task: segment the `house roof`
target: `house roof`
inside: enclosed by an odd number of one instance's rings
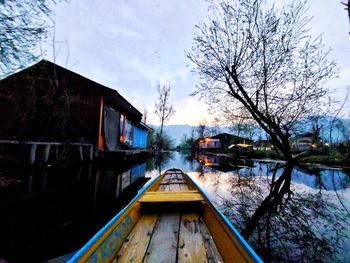
[[[214,136],[210,137],[211,138],[219,139],[225,137],[233,138],[238,139],[248,140],[250,139],[234,135],[227,133],[222,133],[218,134]]]
[[[21,76],[27,73],[32,74],[38,74],[39,77],[41,77],[45,74],[51,76],[50,80],[57,79],[60,86],[65,83],[69,83],[75,93],[91,96],[104,96],[106,100],[106,103],[113,107],[114,107],[132,117],[135,121],[139,122],[142,118],[142,114],[129,102],[115,90],[105,86],[58,65],[51,62],[47,60],[41,60],[35,64],[28,67],[20,71],[8,76],[0,81],[1,84],[10,86],[12,81]]]
[[[153,130],[151,127],[142,122],[138,123],[137,122],[136,127],[137,127],[146,131]]]
[[[311,137],[315,136],[310,132],[305,132],[307,133],[303,133],[295,135],[296,138]]]

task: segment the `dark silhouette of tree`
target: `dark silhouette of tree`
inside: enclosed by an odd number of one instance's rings
[[[148,113],[147,109],[144,109],[143,115],[142,118],[142,122],[145,124],[147,124]]]
[[[163,131],[162,135],[159,134],[161,133],[156,133],[155,135],[155,139],[157,143],[161,142],[161,149],[168,150],[174,148],[174,141],[172,139],[167,133]]]
[[[10,73],[24,65],[36,59],[38,54],[38,45],[40,41],[46,37],[49,30],[49,27],[44,19],[51,15],[50,4],[58,2],[54,0],[42,0],[38,1],[26,0],[4,0],[0,2],[0,76],[4,76]]]
[[[207,124],[206,120],[201,120],[196,128],[196,132],[199,139],[201,139],[205,137],[206,135],[207,137]]]
[[[185,150],[187,149],[191,149],[193,146],[194,142],[194,138],[193,137],[189,137],[189,139],[186,134],[183,134],[183,136],[180,142],[180,145],[179,145],[181,149]]]
[[[254,230],[258,225],[263,215],[267,212],[271,213],[277,211],[282,202],[282,201],[286,194],[289,200],[292,194],[293,194],[290,189],[291,180],[291,176],[293,165],[287,164],[284,170],[282,175],[275,181],[274,180],[276,177],[276,173],[279,167],[277,166],[273,171],[271,187],[270,192],[267,196],[255,211],[251,217],[242,233],[242,236],[247,239],[251,236]]]
[[[188,58],[195,64],[195,71],[200,74],[202,82],[194,93],[206,97],[210,104],[227,104],[239,115],[239,109],[244,108],[263,130],[267,133],[275,147],[283,154],[284,158],[292,162],[295,161],[292,155],[289,140],[293,127],[298,120],[316,113],[320,114],[325,104],[329,102],[327,95],[329,90],[322,84],[336,73],[336,64],[328,59],[328,51],[324,50],[321,37],[313,38],[308,34],[306,27],[310,19],[304,16],[305,6],[304,2],[293,1],[289,6],[280,8],[268,6],[263,0],[248,0],[224,1],[211,5],[212,14],[209,22],[202,23],[197,26],[199,33],[195,36],[193,46],[191,51],[187,53]]]
[[[214,117],[212,121],[211,120],[211,125],[209,129],[210,131],[210,135],[212,136],[216,136],[214,135],[220,134],[220,124],[221,122],[219,118],[218,117]]]
[[[347,236],[342,234],[348,228],[349,213],[337,191],[334,171],[329,171],[322,177],[319,171],[307,170],[302,167],[302,171],[310,176],[315,176],[318,191],[312,191],[296,190],[296,186],[292,182],[292,171],[296,168],[289,164],[263,164],[259,163],[257,169],[241,169],[225,183],[231,185],[232,198],[229,198],[225,195],[220,206],[228,217],[239,230],[243,237],[250,243],[266,262],[312,262],[316,260],[322,262],[335,261],[343,262],[336,258],[343,256],[342,243]],[[344,182],[344,188],[347,188],[348,182],[347,175],[337,178],[338,184]],[[329,198],[328,190],[335,191],[338,201]],[[324,180],[333,181],[333,188],[326,188]]]
[[[158,150],[162,150],[163,146],[163,127],[165,122],[169,120],[169,118],[175,114],[175,111],[170,101],[170,95],[171,89],[170,85],[168,86],[163,85],[163,87],[159,84],[157,88],[158,93],[159,95],[158,100],[155,104],[155,109],[154,113],[159,117],[160,123],[160,130],[158,138]]]

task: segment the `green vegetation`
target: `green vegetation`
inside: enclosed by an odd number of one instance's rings
[[[349,153],[343,152],[341,148],[337,147],[333,147],[326,153],[321,154],[315,153],[316,154],[311,153],[301,157],[299,161],[303,163],[315,163],[333,166],[341,166],[350,167],[350,157]]]
[[[175,148],[174,147],[174,142],[172,138],[170,138],[170,136],[163,131],[161,136],[159,132],[154,132],[154,130],[150,130],[148,134],[148,140],[147,145],[148,143],[148,148],[155,149],[159,149],[158,146],[160,142],[163,150],[167,150]]]
[[[195,141],[193,137],[188,138],[186,135],[184,135],[180,142],[179,147],[181,149],[192,149]]]

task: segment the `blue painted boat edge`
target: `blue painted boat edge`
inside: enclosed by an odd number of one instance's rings
[[[103,235],[124,213],[124,212],[134,204],[160,177],[161,176],[158,176],[154,178],[140,190],[138,194],[133,198],[127,206],[123,209],[114,217],[100,230],[80,249],[78,251],[71,259],[66,262],[68,263],[73,263],[78,262],[78,260],[82,258],[89,250]]]
[[[186,174],[186,175],[189,179],[204,197],[209,205],[210,205],[223,221],[225,224],[234,235],[242,246],[245,249],[255,262],[263,263],[263,261],[250,246],[247,242],[240,234],[237,230],[227,218],[214,206],[207,196],[204,191],[190,176]]]

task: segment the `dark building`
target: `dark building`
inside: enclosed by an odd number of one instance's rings
[[[221,133],[211,137],[212,139],[216,139],[220,140],[220,144],[222,149],[228,149],[230,145],[235,144],[252,144],[253,142],[252,140],[234,135],[226,133]]]
[[[261,150],[270,150],[274,147],[273,146],[270,140],[265,140],[262,139],[258,140],[254,142],[254,147],[255,145],[256,149]]]
[[[221,133],[211,137],[207,137],[203,139],[200,139],[195,142],[195,148],[201,150],[213,150],[224,151],[228,150],[229,146],[233,144],[240,144],[242,143],[247,144],[251,144],[254,142],[253,141],[247,138],[243,138],[238,136],[226,133]]]
[[[43,60],[31,66],[0,81],[0,119],[1,123],[0,140],[38,141],[55,142],[78,142],[91,143],[101,151],[113,151],[121,149],[140,148],[146,148],[147,132],[150,128],[141,122],[142,114],[115,90],[111,89],[46,60]]]

